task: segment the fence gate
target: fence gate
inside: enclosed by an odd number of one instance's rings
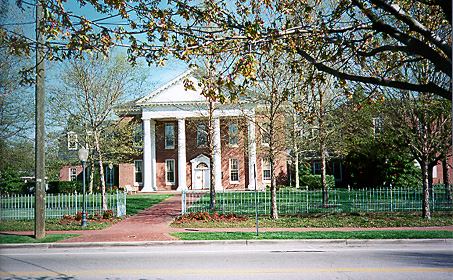
[[[126,215],[126,192],[118,193],[117,191],[117,217],[120,217]]]

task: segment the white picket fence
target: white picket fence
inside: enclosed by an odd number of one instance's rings
[[[31,195],[2,195],[1,200],[0,214],[1,220],[34,219],[35,213],[35,197],[32,193]],[[73,193],[75,194],[46,194],[45,201],[46,206],[45,213],[46,218],[60,218],[64,215],[74,215],[78,212],[82,212],[83,194]],[[117,218],[126,214],[126,192],[117,192],[113,194],[106,194],[107,206],[108,210],[112,210]],[[103,214],[102,195],[98,193],[99,194],[86,194],[87,215],[98,213]]]

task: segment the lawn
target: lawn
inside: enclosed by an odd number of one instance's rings
[[[42,243],[57,242],[66,239],[78,236],[81,234],[49,234],[44,237],[44,238],[37,240],[30,236],[24,235],[2,235],[4,234],[0,235],[0,244],[13,243]]]
[[[402,212],[421,211],[422,207],[422,192],[421,188],[378,188],[376,189],[351,189],[350,191],[343,189],[333,189],[328,191],[329,201],[327,205],[323,205],[322,192],[318,190],[290,189],[282,189],[277,192],[277,206],[279,214],[336,213],[392,212]],[[250,191],[225,191],[216,193],[216,212],[233,213],[244,215],[251,215],[255,213],[255,193]],[[210,210],[210,197],[208,192],[198,192],[187,192],[187,212],[214,212]],[[438,211],[452,211],[451,205],[447,203],[445,192],[442,188],[437,187],[432,191],[436,201],[432,205],[434,208],[433,212]],[[260,191],[256,193],[258,215],[259,213],[265,215],[270,213],[270,191]]]
[[[141,211],[146,209],[167,199],[173,196],[172,194],[160,194],[158,195],[127,195],[126,200],[126,214],[129,215],[134,215]]]
[[[105,228],[121,220],[117,218],[107,219],[88,219],[86,228],[80,227],[80,221],[76,221],[72,219],[65,219],[46,219],[46,231],[55,231],[78,230],[96,230]],[[126,197],[127,215],[133,215],[139,212],[167,199],[174,195],[129,195]],[[0,231],[34,231],[34,220],[3,220],[0,224]]]
[[[328,228],[343,227],[366,228],[403,227],[419,227],[448,226],[453,225],[453,212],[449,211],[445,212],[433,212],[431,220],[423,219],[420,212],[384,213],[379,213],[347,214],[343,213],[337,214],[315,214],[293,215],[282,215],[276,220],[272,219],[268,216],[259,216],[258,225],[261,228],[265,227],[270,228],[298,228],[296,227],[306,228],[310,227],[317,228]],[[173,227],[184,228],[207,228],[211,227],[224,228],[246,228],[255,227],[255,216],[241,216],[231,219],[215,219],[210,215],[206,217],[199,217],[191,215],[184,215],[175,220],[172,224]]]
[[[444,239],[449,238],[453,238],[453,232],[449,231],[416,231],[404,230],[402,231],[397,230],[393,231],[352,231],[348,232],[332,231],[322,232],[318,231],[298,232],[290,232],[286,231],[274,232],[260,232],[257,237],[256,232],[193,232],[171,233],[171,235],[182,240],[247,240],[270,239],[428,239],[439,238]]]

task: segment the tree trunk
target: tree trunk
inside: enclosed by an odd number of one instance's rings
[[[325,155],[326,153],[324,145],[322,143],[321,148],[321,177],[322,185],[323,201],[323,205],[324,207],[328,206],[329,202],[328,192],[326,176],[326,157]]]
[[[98,154],[99,165],[100,171],[101,191],[102,198],[103,204],[103,210],[106,211],[107,209],[106,191],[105,188],[104,171],[103,164],[102,155],[100,147],[98,132],[96,129],[94,133],[96,150]]]
[[[89,192],[87,193],[91,194],[93,193],[94,179],[95,168],[95,164],[93,160],[92,159],[90,166],[90,177],[89,188]]]
[[[298,131],[296,125],[296,117],[294,113],[293,115],[293,133],[292,131],[293,139],[293,145],[294,159],[295,179],[295,188],[298,189],[299,189],[300,185],[299,178],[299,152],[297,142],[298,135],[297,132]],[[291,168],[290,171],[291,172],[292,172]]]
[[[431,217],[429,201],[429,193],[428,172],[428,160],[424,158],[423,158],[421,163],[420,164],[422,171],[423,190],[422,207],[422,217],[426,219],[430,219]]]
[[[276,181],[274,169],[274,160],[273,155],[270,159],[271,171],[271,218],[274,219],[278,219],[278,215],[277,200],[276,195],[277,197],[276,190]]]
[[[446,156],[442,161],[443,175],[443,181],[445,188],[445,192],[447,200],[448,205],[452,206],[453,202],[451,190],[450,179],[451,181],[448,165],[448,160]]]
[[[433,169],[435,165],[433,164],[428,164],[428,185],[429,197],[431,200],[430,207],[433,207],[433,212],[434,210],[435,205],[434,203],[434,199],[433,182]]]
[[[296,189],[299,189],[300,187],[300,183],[299,166],[299,155],[298,150],[295,154],[295,164],[294,162],[295,170],[295,185]]]
[[[208,132],[208,145],[210,153],[209,152],[210,166],[210,209],[215,211],[216,205],[215,181],[214,164],[214,155],[215,151],[214,142],[214,121],[213,117],[214,109],[214,103],[212,99],[210,99],[209,102],[209,109]]]

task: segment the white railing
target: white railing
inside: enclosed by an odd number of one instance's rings
[[[399,212],[422,211],[422,188],[411,188],[399,187],[394,188],[352,189],[337,189],[328,191],[328,202],[323,202],[322,190],[296,189],[277,190],[277,209],[280,214],[332,213],[382,212]],[[209,191],[186,191],[182,193],[182,214],[197,212],[233,213],[246,215],[255,213],[255,195],[253,191],[235,190],[227,190],[223,191],[216,191],[216,198],[215,209],[211,209]],[[453,211],[451,200],[447,197],[444,189],[439,186],[430,191],[430,206],[432,211]],[[270,214],[270,191],[257,191],[257,207],[258,214]]]
[[[1,199],[0,216],[2,220],[34,219],[35,211],[34,207],[35,203],[35,197],[32,193],[31,195],[2,195]],[[64,215],[74,215],[77,213],[82,211],[83,196],[80,194],[74,193],[76,194],[46,194],[45,201],[46,206],[45,213],[46,218],[60,218]],[[119,217],[126,214],[126,192],[117,192],[113,194],[106,194],[107,206],[108,210],[113,210],[115,216]],[[103,214],[102,195],[100,194],[86,194],[87,214],[92,216],[96,213]]]

